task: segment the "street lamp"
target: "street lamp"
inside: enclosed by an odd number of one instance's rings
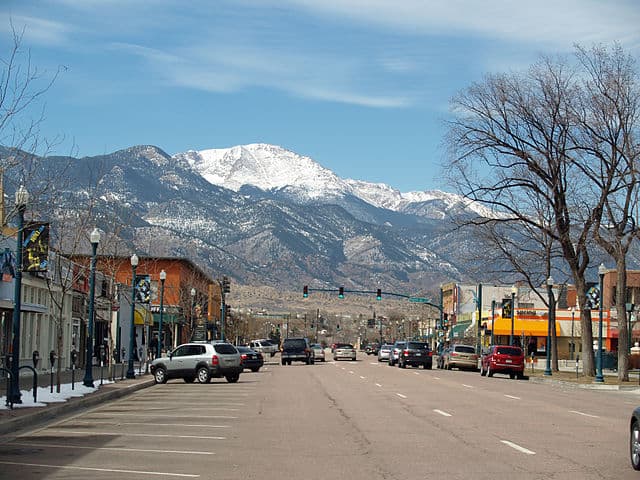
[[[135,253],[131,256],[130,260],[132,268],[132,280],[131,303],[131,314],[130,331],[128,359],[128,367],[126,375],[126,378],[131,379],[135,379],[134,364],[134,351],[135,309],[136,269],[139,261],[138,257]]]
[[[626,303],[625,306],[627,314],[627,321],[628,325],[627,330],[628,330],[627,334],[628,340],[627,338],[628,343],[627,350],[629,354],[631,352],[632,338],[632,325],[631,316],[634,310],[634,304],[632,303]]]
[[[599,280],[599,316],[598,339],[597,362],[597,369],[595,382],[599,383],[603,383],[604,379],[602,371],[603,357],[602,340],[603,342],[603,302],[604,298],[603,291],[604,276],[606,272],[606,268],[602,262],[598,268]]]
[[[494,344],[494,340],[495,320],[495,310],[496,300],[492,298],[492,322],[491,327],[490,344],[492,345]]]
[[[157,358],[161,358],[161,352],[163,340],[163,328],[164,292],[165,282],[167,274],[164,269],[160,272],[159,276],[161,284],[160,297],[160,307],[159,328],[157,352]]]
[[[191,314],[191,320],[190,318],[191,325],[192,337],[193,339],[193,334],[195,327],[194,317],[195,303],[195,298],[196,292],[195,288],[190,289],[191,301],[191,310],[190,308]]]
[[[545,283],[547,283],[548,303],[548,324],[547,328],[546,353],[546,365],[544,373],[545,376],[552,376],[551,365],[551,329],[553,309],[553,286],[554,280],[550,275]]]
[[[88,323],[88,336],[86,352],[85,370],[85,374],[83,382],[84,386],[93,388],[94,386],[92,362],[93,354],[94,332],[94,307],[95,285],[96,254],[98,245],[100,241],[100,231],[95,227],[90,234],[90,241],[92,248],[92,253],[90,267],[90,283],[89,300]]]
[[[574,331],[575,309],[574,307],[571,307],[570,312],[571,310],[571,343],[570,356],[570,360],[573,360],[575,352],[575,346]]]
[[[514,343],[514,330],[515,308],[515,298],[517,291],[517,287],[514,285],[511,290],[511,327],[509,345],[513,345]]]
[[[20,318],[21,300],[22,266],[24,215],[29,199],[29,194],[25,187],[21,185],[15,193],[15,204],[18,214],[18,228],[16,236],[17,240],[16,255],[16,264],[14,290],[13,331],[11,377],[11,382],[12,386],[9,401],[13,404],[22,404],[19,380]]]

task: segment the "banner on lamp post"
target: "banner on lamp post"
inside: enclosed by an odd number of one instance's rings
[[[135,292],[135,303],[150,303],[151,297],[151,280],[150,275],[136,275]]]
[[[46,272],[48,269],[49,235],[49,224],[42,222],[32,222],[26,224],[23,231],[24,232],[23,249],[24,253],[22,261],[22,269],[26,272]]]

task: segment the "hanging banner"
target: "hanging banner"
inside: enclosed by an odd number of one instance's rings
[[[49,238],[49,224],[41,222],[34,222],[26,224],[23,230],[23,256],[22,269],[26,272],[46,272],[48,268]]]
[[[136,275],[135,292],[135,303],[150,303],[151,297],[151,279],[150,275]]]

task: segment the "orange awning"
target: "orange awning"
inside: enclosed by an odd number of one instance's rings
[[[546,319],[534,320],[523,320],[516,318],[514,321],[514,335],[522,335],[524,332],[524,336],[546,337],[547,335],[548,324]],[[511,318],[506,318],[496,317],[493,329],[493,335],[511,335]],[[555,321],[556,336],[558,333],[558,325]],[[491,322],[489,320],[488,325],[489,326]]]

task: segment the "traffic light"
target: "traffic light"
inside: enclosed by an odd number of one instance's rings
[[[223,293],[230,293],[230,282],[228,277],[226,276],[224,276],[222,280],[222,289]]]
[[[309,286],[305,285],[303,287],[303,298],[307,298],[308,296],[308,287]]]
[[[230,318],[232,314],[231,312],[232,310],[231,305],[226,304],[225,307],[225,316],[228,318]]]
[[[343,299],[344,297],[344,287],[340,286],[342,287],[339,287],[339,295],[338,295],[340,299]]]
[[[382,294],[381,289],[377,289],[376,296],[376,300],[380,301],[382,297]]]

